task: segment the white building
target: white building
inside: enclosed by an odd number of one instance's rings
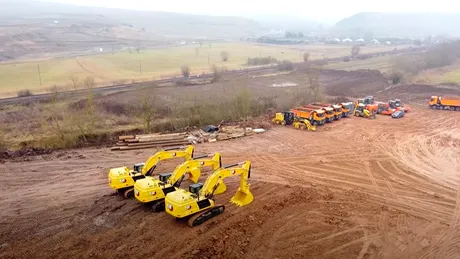
[[[364,42],[365,40],[361,38],[360,38],[354,41],[358,42]]]
[[[380,43],[377,39],[373,39],[372,42],[374,44],[379,45]]]

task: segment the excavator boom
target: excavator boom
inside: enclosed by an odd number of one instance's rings
[[[176,191],[180,186],[185,176],[188,175],[190,180],[195,183],[198,181],[201,174],[202,167],[212,167],[213,172],[220,168],[221,168],[221,153],[214,153],[186,161],[180,165],[176,167],[173,173],[165,174],[160,174],[159,179],[148,176],[143,179],[138,180],[134,185],[134,192],[137,200],[143,203],[160,202],[164,204],[163,200],[168,193]]]
[[[166,149],[158,152],[149,158],[146,162],[142,169],[141,173],[144,175],[151,175],[153,171],[159,162],[165,160],[172,159],[180,157],[184,157],[186,161],[192,159],[194,150],[193,146],[189,146],[184,150],[179,150],[176,148]]]
[[[212,198],[214,194],[221,186],[225,186],[223,180],[226,178],[235,176],[240,175],[240,186],[237,192],[230,201],[239,206],[245,206],[253,201],[253,196],[249,190],[249,185],[247,181],[250,176],[250,170],[251,164],[249,161],[245,161],[245,162],[233,165],[231,165],[216,171],[207,179],[202,188],[200,192],[200,196],[203,196],[208,198]]]
[[[168,178],[167,183],[175,186],[182,179],[184,175],[188,173],[190,178],[194,183],[198,182],[200,176],[200,172],[199,168],[203,167],[208,166],[212,167],[213,172],[221,167],[221,153],[215,153],[205,156],[206,159],[195,159],[186,161],[177,167],[176,168],[169,179]],[[208,158],[212,156],[211,160]]]

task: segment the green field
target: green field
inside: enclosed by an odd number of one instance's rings
[[[56,86],[61,89],[67,89],[71,87],[70,77],[75,74],[80,78],[91,76],[95,78],[98,85],[108,85],[122,81],[159,79],[174,76],[180,76],[180,67],[187,64],[191,69],[191,74],[199,74],[209,71],[211,66],[215,64],[220,67],[224,66],[230,69],[243,69],[248,57],[271,56],[281,60],[301,61],[303,52],[309,52],[312,59],[334,58],[349,55],[351,46],[324,45],[286,46],[277,46],[238,42],[233,43],[215,43],[211,45],[205,44],[201,47],[197,45],[181,46],[142,51],[138,53],[134,52],[131,54],[127,51],[115,53],[55,59],[50,60],[0,64],[0,96],[15,96],[18,90],[29,89],[34,93],[47,92],[52,87]],[[395,47],[374,46],[370,47],[362,47],[361,53],[381,52],[390,50]],[[226,63],[222,61],[220,55],[221,51],[229,52],[229,59]],[[40,65],[41,85],[37,66]]]

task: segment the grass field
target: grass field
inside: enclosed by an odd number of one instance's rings
[[[380,57],[372,58],[364,60],[355,60],[347,62],[333,63],[326,65],[325,68],[331,69],[351,71],[363,69],[369,69],[378,70],[382,72],[386,72],[390,70],[392,65],[391,60],[392,56],[382,56]]]
[[[426,70],[421,72],[412,78],[411,81],[416,83],[435,84],[439,84],[443,83],[450,84],[460,84],[460,61],[458,61],[452,65],[444,67],[433,69]]]
[[[240,42],[232,43],[215,43],[211,45],[205,44],[201,47],[197,45],[191,45],[152,50],[146,50],[139,53],[133,52],[131,55],[128,51],[111,54],[105,54],[19,63],[12,63],[0,64],[0,96],[15,96],[17,91],[23,89],[29,89],[34,93],[47,92],[52,87],[56,86],[62,89],[71,88],[70,77],[76,74],[80,79],[89,76],[94,77],[98,85],[108,85],[117,81],[146,80],[156,79],[180,75],[180,67],[187,64],[191,69],[191,74],[198,74],[209,71],[212,65],[224,66],[230,69],[243,69],[248,57],[271,56],[281,60],[301,61],[304,52],[309,52],[311,59],[318,59],[339,57],[349,55],[350,46],[313,45],[297,46],[275,46]],[[361,53],[381,52],[394,49],[395,47],[377,46],[362,47]],[[220,55],[221,51],[229,52],[229,59],[226,63],[222,61]],[[37,66],[40,65],[41,85]]]

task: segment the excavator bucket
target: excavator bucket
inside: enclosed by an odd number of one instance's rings
[[[201,173],[201,172],[200,168],[192,168],[188,173],[188,179],[194,183],[197,183],[200,177]]]
[[[220,194],[225,192],[227,188],[224,182],[223,181],[221,182],[220,183],[214,193],[216,194]]]
[[[240,188],[239,188],[235,195],[232,197],[231,202],[232,203],[238,206],[244,206],[250,204],[254,199],[253,195],[249,190],[244,191]]]

